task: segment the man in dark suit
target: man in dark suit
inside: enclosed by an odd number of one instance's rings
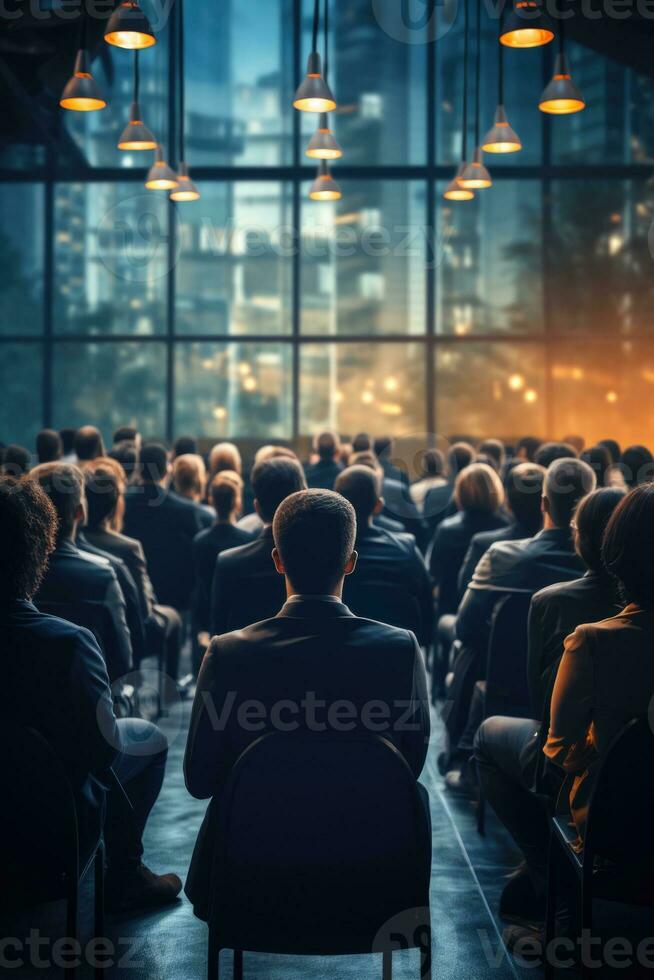
[[[407,470],[396,465],[393,458],[395,447],[395,440],[390,436],[381,436],[374,439],[374,452],[377,457],[384,474],[384,479],[391,479],[409,485],[409,478]]]
[[[216,563],[211,592],[211,634],[220,634],[244,627],[275,615],[284,600],[284,582],[276,572],[271,555],[274,546],[272,524],[276,510],[283,500],[291,494],[307,487],[303,471],[297,460],[286,457],[276,457],[254,465],[251,477],[255,510],[265,524],[259,536],[250,543],[221,553]]]
[[[142,543],[153,586],[160,602],[181,612],[190,607],[195,582],[192,549],[193,538],[201,529],[196,506],[190,501],[181,498],[166,487],[169,465],[166,450],[162,445],[151,443],[142,447],[140,459],[141,471],[140,485],[127,488],[125,496],[124,534]]]
[[[433,611],[432,587],[427,568],[412,535],[404,533],[394,534],[373,525],[373,517],[384,505],[375,473],[367,467],[355,465],[347,468],[336,480],[335,489],[351,503],[355,511],[357,524],[356,549],[358,557],[356,573],[345,581],[344,598],[356,615],[362,615],[394,625],[411,626],[421,644],[428,645],[431,639]],[[391,619],[394,610],[388,606],[391,598],[395,600],[406,599],[415,613],[411,623]],[[375,587],[380,587],[380,595],[375,595]],[[400,612],[400,604],[395,609]]]
[[[107,903],[112,912],[168,904],[180,893],[182,881],[175,875],[154,875],[142,862],[142,837],[148,815],[159,794],[167,758],[167,740],[157,727],[140,719],[116,720],[104,658],[90,631],[39,611],[32,601],[57,542],[57,512],[37,479],[17,483],[3,479],[0,483],[0,537],[4,543],[0,553],[0,648],[3,658],[3,682],[0,688],[0,716],[37,729],[53,748],[66,769],[75,796],[80,840],[80,859],[84,864],[99,835],[106,795],[104,833],[107,851]],[[20,851],[18,888],[27,879],[40,886],[42,877],[37,851]],[[132,806],[117,787],[111,789],[110,766],[124,787]],[[5,814],[14,830],[21,825],[21,813]],[[9,870],[5,864],[2,878],[9,880]]]
[[[305,467],[305,473],[308,487],[312,488],[333,489],[335,480],[343,468],[339,461],[340,443],[338,435],[330,430],[321,432],[315,439],[313,449],[318,458],[316,462]]]
[[[186,785],[193,797],[212,800],[197,842],[185,889],[199,917],[206,918],[212,862],[211,813],[220,803],[220,795],[231,768],[243,750],[265,732],[284,727],[284,731],[372,731],[366,707],[373,703],[380,708],[373,728],[396,745],[417,778],[424,764],[429,736],[429,716],[424,663],[413,633],[355,617],[341,600],[344,578],[354,571],[357,558],[355,550],[356,521],[353,507],[340,495],[329,491],[308,490],[292,494],[278,507],[273,526],[275,567],[285,585],[287,601],[275,617],[213,640],[200,671],[185,758]],[[254,703],[259,707],[257,725],[243,724],[243,711]],[[343,705],[347,710],[347,729],[343,728]]]
[[[131,638],[126,618],[126,604],[116,576],[109,562],[97,556],[81,552],[75,543],[76,529],[86,521],[86,505],[83,474],[76,466],[59,463],[49,463],[38,466],[30,472],[29,479],[39,484],[53,503],[59,519],[57,544],[35,599],[36,605],[54,613],[60,608],[62,615],[83,626],[94,626],[101,637],[109,677],[113,681],[125,674],[131,669],[133,660]]]

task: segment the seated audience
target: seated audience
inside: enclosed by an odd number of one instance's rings
[[[338,435],[332,431],[323,431],[314,439],[313,451],[317,459],[305,467],[305,472],[308,488],[333,489],[335,480],[343,469],[339,460],[340,448],[340,441]]]
[[[238,449],[233,443],[227,442],[222,442],[213,446],[209,455],[209,477],[210,479],[218,473],[226,470],[241,475],[242,471],[242,464],[241,455]]]
[[[368,467],[356,465],[344,470],[336,479],[335,490],[351,503],[356,514],[357,528],[355,547],[358,557],[356,573],[346,583],[344,597],[356,615],[364,616],[389,623],[388,595],[381,594],[375,601],[374,588],[385,586],[395,591],[395,598],[406,596],[415,609],[414,630],[420,643],[426,646],[431,642],[433,610],[432,590],[428,571],[412,535],[394,534],[374,526],[372,517],[383,508],[377,475]],[[391,625],[404,625],[393,621]],[[363,603],[360,607],[357,603],[357,599]]]
[[[74,449],[75,437],[77,432],[76,428],[66,427],[58,431],[62,442],[62,451],[61,462],[76,464],[77,460]]]
[[[504,445],[500,440],[491,438],[482,441],[479,445],[477,450],[478,454],[487,457],[490,463],[497,472],[501,474],[503,470],[506,460],[506,453]]]
[[[57,546],[57,512],[35,479],[20,482],[0,481],[0,536],[4,544],[0,557],[0,646],[4,654],[3,683],[0,692],[0,711],[5,722],[13,716],[17,722],[38,730],[62,761],[75,796],[80,862],[83,866],[96,842],[103,819],[107,869],[106,900],[108,911],[121,913],[169,904],[181,891],[181,880],[174,874],[156,875],[142,863],[142,839],[149,813],[157,799],[163,780],[168,749],[164,735],[154,725],[140,719],[116,720],[106,668],[99,647],[89,631],[64,620],[40,613],[33,603],[50,558]],[[20,854],[20,881],[41,877],[42,868],[30,868],[30,855]],[[107,789],[110,766],[124,788]],[[8,869],[4,867],[2,876],[8,880]]]
[[[535,463],[547,469],[558,459],[577,458],[578,454],[574,447],[565,443],[548,442],[542,444],[536,452],[534,460]]]
[[[352,506],[340,495],[323,489],[294,493],[278,507],[274,521],[274,564],[285,585],[286,602],[274,617],[227,635],[214,638],[202,664],[192,715],[184,766],[187,789],[195,798],[212,800],[197,841],[185,889],[198,917],[207,919],[213,848],[212,819],[230,770],[241,753],[264,732],[274,730],[278,706],[284,705],[284,724],[288,718],[302,730],[315,730],[316,722],[328,730],[336,702],[353,706],[353,731],[366,732],[365,705],[381,705],[385,711],[382,734],[398,747],[417,779],[424,765],[429,737],[429,716],[424,665],[415,637],[409,632],[355,617],[341,600],[344,578],[355,569],[355,516]],[[255,732],[238,721],[247,703],[261,704],[264,719]],[[215,716],[227,716],[224,726],[215,725]],[[280,460],[265,466],[283,465]]]
[[[29,451],[25,448],[16,444],[10,444],[4,451],[1,471],[2,475],[19,478],[30,470],[31,458]]]
[[[182,612],[190,608],[194,585],[192,543],[201,526],[196,505],[179,497],[166,486],[169,473],[169,465],[166,450],[161,444],[149,443],[142,447],[140,455],[140,485],[128,487],[125,496],[124,534],[141,542],[156,595],[161,603]]]
[[[194,504],[197,509],[198,519],[202,528],[209,528],[215,520],[215,513],[212,508],[204,503],[207,480],[206,468],[202,457],[196,454],[186,454],[175,458],[172,467],[172,480],[171,487],[178,496]]]
[[[352,440],[352,453],[369,452],[373,450],[372,440],[369,434],[364,432],[361,432],[354,436]]]
[[[251,542],[220,554],[216,563],[212,586],[211,607],[211,634],[220,634],[244,627],[274,615],[283,601],[283,581],[276,573],[271,556],[273,545],[272,523],[277,508],[285,498],[306,486],[304,473],[298,461],[287,457],[272,457],[256,464],[252,472],[251,479],[255,500],[255,510],[263,525],[260,535]]]
[[[448,481],[445,485],[434,487],[425,494],[422,510],[428,530],[428,537],[432,538],[436,529],[442,520],[455,515],[457,509],[453,499],[453,486],[457,476],[461,472],[475,460],[475,452],[472,446],[465,442],[456,442],[448,449],[447,456],[446,474]]]
[[[633,488],[641,484],[651,482],[654,478],[654,457],[647,447],[640,445],[633,445],[623,451],[620,462],[620,468],[628,488]]]
[[[565,444],[570,445],[574,448],[578,455],[580,455],[584,449],[586,444],[584,437],[576,434],[565,435],[562,441]]]
[[[43,429],[38,434],[36,438],[36,452],[38,463],[56,462],[61,459],[63,452],[62,441],[60,435],[56,430],[48,429]]]
[[[82,627],[98,623],[108,673],[112,682],[132,669],[132,643],[126,617],[126,603],[115,572],[108,561],[80,550],[75,543],[77,528],[86,524],[86,505],[84,477],[80,469],[69,464],[50,463],[39,465],[30,472],[29,479],[37,483],[46,493],[56,510],[59,522],[56,545],[34,601],[37,607],[54,612],[60,607],[63,615]]]
[[[298,457],[289,447],[282,445],[267,444],[259,448],[255,455],[252,470],[261,462],[275,458],[286,458],[291,459],[299,463]],[[263,523],[256,510],[252,510],[239,519],[237,527],[255,536],[259,535],[263,528]],[[243,489],[249,489],[251,507],[254,508],[254,498],[252,494],[252,483],[250,474],[249,487]],[[239,458],[239,468],[234,470],[240,474],[240,455]]]
[[[579,457],[592,468],[596,476],[597,484],[598,488],[606,487],[612,485],[612,478],[613,466],[610,453],[606,446],[599,444],[584,450]]]
[[[218,556],[224,551],[238,547],[252,541],[252,535],[235,526],[242,507],[243,480],[235,471],[220,471],[213,477],[209,489],[210,497],[216,516],[213,526],[200,532],[193,541],[193,549],[196,573],[196,625],[200,631],[209,631],[211,624],[211,590]]]
[[[422,510],[426,496],[430,490],[449,486],[445,473],[446,469],[445,458],[442,452],[436,449],[427,449],[421,458],[423,473],[411,486],[410,490],[411,496],[416,505]]]
[[[460,571],[458,580],[459,594],[463,595],[481,558],[494,543],[501,541],[519,540],[532,537],[542,529],[542,518],[541,501],[545,470],[536,464],[518,463],[508,474],[505,482],[506,502],[506,509],[511,520],[509,524],[494,530],[479,532],[473,536]]]
[[[361,451],[350,455],[348,466],[361,465],[370,469],[375,473],[379,486],[379,492],[381,496],[384,483],[383,471],[375,454],[370,451]],[[385,513],[380,512],[373,515],[373,522],[376,526],[395,533],[401,533],[405,531],[404,524]]]
[[[134,442],[124,441],[113,446],[111,451],[108,453],[108,457],[116,461],[121,467],[128,485],[132,485],[136,483],[139,477],[139,450]]]
[[[113,434],[112,441],[113,448],[114,447],[124,442],[129,442],[134,444],[138,451],[142,444],[142,439],[137,427],[133,426],[124,426],[116,429]]]
[[[467,551],[473,536],[482,531],[496,530],[507,525],[507,521],[502,512],[505,496],[501,481],[496,471],[486,464],[473,463],[461,471],[456,478],[454,490],[454,500],[458,513],[442,521],[438,527],[431,545],[429,564],[433,584],[438,591],[438,611],[440,616],[457,612],[459,594],[458,576]]]
[[[611,461],[614,466],[620,462],[622,453],[621,446],[616,440],[610,439],[599,440],[598,444],[607,448],[611,457]]]
[[[535,457],[538,450],[542,444],[542,440],[536,437],[527,436],[520,439],[516,445],[515,450],[515,459],[519,462],[535,462]]]
[[[397,466],[393,461],[393,456],[395,449],[395,440],[389,436],[382,436],[374,439],[373,448],[374,452],[378,459],[384,473],[384,479],[389,479],[397,481],[401,483],[409,484],[409,478],[406,470]]]
[[[76,431],[74,443],[74,449],[77,460],[81,463],[89,461],[106,455],[102,436],[99,430],[92,426],[84,426]]]
[[[180,456],[189,454],[194,455],[198,454],[198,446],[197,441],[194,437],[186,435],[178,437],[173,444],[172,457],[173,461]]]

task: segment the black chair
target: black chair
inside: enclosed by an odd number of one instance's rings
[[[269,733],[252,744],[235,764],[216,813],[213,889],[209,919],[208,977],[217,979],[220,949],[234,948],[234,978],[242,978],[243,951],[306,955],[340,955],[382,952],[384,980],[391,980],[393,948],[420,948],[422,980],[431,977],[431,931],[429,913],[429,886],[431,862],[431,834],[427,803],[401,753],[388,740],[376,735],[288,734]]]
[[[90,853],[80,854],[77,814],[73,792],[62,762],[43,736],[38,731],[4,720],[0,725],[0,781],[2,800],[2,832],[0,836],[0,863],[3,887],[0,902],[11,913],[47,902],[63,899],[66,903],[66,939],[78,940],[79,884],[93,866],[95,891],[94,928],[96,937],[104,937],[104,846],[101,827]],[[63,974],[70,978],[76,975],[76,966],[66,966]],[[102,967],[96,966],[95,975],[103,976]]]
[[[583,850],[580,854],[573,846],[577,838],[576,830],[570,826],[570,812],[556,814],[552,819],[549,864],[546,924],[546,949],[554,937],[556,904],[561,863],[568,861],[578,884],[579,920],[582,937],[591,937],[593,926],[593,900],[598,898],[630,905],[654,906],[651,885],[654,874],[654,838],[652,834],[652,815],[654,804],[654,736],[647,718],[638,718],[631,721],[615,738],[600,766],[589,805]],[[583,957],[582,978],[586,980],[597,972],[588,966],[588,957]],[[554,965],[546,957],[545,972],[546,980],[554,976]],[[566,783],[560,797],[567,804]]]
[[[528,718],[532,715],[527,673],[528,617],[532,594],[512,593],[500,598],[494,609],[488,647],[485,681],[478,682],[479,693],[483,699],[483,719],[499,715],[518,718]],[[478,779],[479,793],[477,812],[477,830],[482,836],[485,832],[486,803],[481,789],[482,781]]]
[[[367,581],[354,575],[346,579],[343,596],[344,601],[356,616],[375,620],[393,626],[411,630],[420,639],[423,632],[422,616],[418,601],[403,588],[401,583],[392,584],[387,581],[383,582]]]

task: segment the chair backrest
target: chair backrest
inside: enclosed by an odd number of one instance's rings
[[[648,718],[638,718],[629,722],[615,738],[599,767],[589,807],[585,838],[586,851],[589,857],[599,855],[616,862],[651,870],[654,866],[654,836],[651,831],[654,811],[654,735]]]
[[[222,946],[258,951],[323,955],[371,951],[381,929],[400,913],[428,908],[431,844],[427,810],[414,776],[398,749],[381,736],[274,732],[256,741],[240,757],[219,800],[211,918]]]
[[[527,669],[528,639],[528,617],[531,594],[512,593],[499,598],[494,610],[487,654],[485,716],[502,715],[513,717],[530,717],[531,713]]]
[[[0,866],[0,908],[16,908],[34,905],[44,901],[64,897],[72,882],[78,883],[78,830],[74,796],[63,764],[46,739],[38,732],[10,719],[0,721]]]
[[[412,630],[419,639],[422,635],[423,624],[420,607],[416,599],[403,588],[401,583],[377,582],[373,580],[367,580],[355,574],[345,580],[343,595],[344,601],[356,616],[375,620],[397,627]]]

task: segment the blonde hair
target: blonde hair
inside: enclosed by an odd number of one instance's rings
[[[224,470],[215,475],[212,479],[209,488],[209,497],[219,519],[228,519],[232,514],[241,510],[243,481],[239,474],[234,471]]]
[[[113,513],[107,518],[107,525],[109,529],[120,533],[123,528],[125,509],[124,493],[127,485],[127,479],[123,468],[118,461],[111,457],[101,456],[85,464],[81,467],[87,480],[107,474],[115,480],[117,492],[116,504]]]
[[[298,457],[294,451],[288,447],[281,445],[268,444],[261,447],[257,451],[254,458],[253,468],[263,462],[276,458],[289,458],[298,461]]]
[[[206,469],[202,458],[195,454],[184,454],[174,459],[172,474],[173,489],[182,496],[198,499],[203,498],[206,482]]]
[[[489,465],[485,463],[473,463],[464,468],[456,478],[454,490],[454,501],[459,511],[493,514],[504,504],[505,496],[503,485],[496,471]]]
[[[213,446],[209,455],[209,473],[212,476],[222,471],[232,471],[241,474],[242,470],[242,462],[240,452],[235,444],[228,442],[222,442]]]

